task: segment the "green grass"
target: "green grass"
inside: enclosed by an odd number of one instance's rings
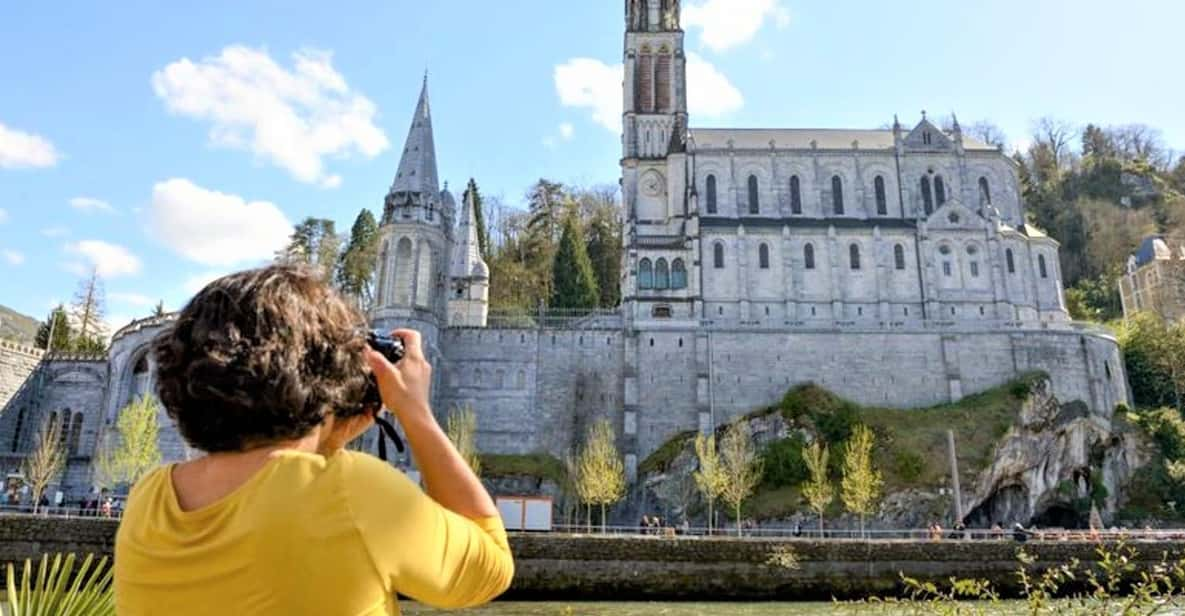
[[[526,476],[552,480],[557,483],[563,483],[566,475],[563,463],[552,455],[537,453],[522,455],[480,454],[482,475],[489,478],[515,476]]]

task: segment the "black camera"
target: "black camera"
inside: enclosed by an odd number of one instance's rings
[[[383,405],[376,378],[371,373],[366,391],[363,398],[362,406],[366,411],[374,414],[376,424],[380,430],[378,443],[379,457],[386,462],[387,456],[386,439],[390,439],[401,454],[404,450],[404,444],[391,423],[379,415]],[[369,347],[382,355],[393,364],[398,362],[405,356],[405,348],[403,342],[400,338],[387,335],[375,330],[366,332],[366,341]]]

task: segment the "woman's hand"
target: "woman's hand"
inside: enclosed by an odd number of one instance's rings
[[[404,357],[397,363],[393,365],[381,354],[371,349],[366,349],[366,358],[376,378],[384,406],[395,414],[402,423],[431,417],[430,403],[431,367],[424,357],[422,350],[420,334],[414,330],[400,329],[391,333],[402,340],[405,350]]]

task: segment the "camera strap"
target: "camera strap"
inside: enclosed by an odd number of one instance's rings
[[[404,443],[396,431],[392,423],[385,419],[376,415],[375,420],[376,425],[380,428],[378,443],[378,456],[384,461],[388,461],[388,453],[386,441],[389,438],[393,443],[397,451],[402,454],[405,450]]]

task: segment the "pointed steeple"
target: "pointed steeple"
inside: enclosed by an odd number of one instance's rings
[[[392,195],[403,193],[414,200],[418,197],[421,203],[429,200],[435,200],[440,193],[430,106],[429,103],[427,74],[425,73],[423,85],[395,179],[390,191]]]
[[[489,279],[489,269],[480,254],[474,198],[472,192],[467,192],[460,221],[458,227],[450,265],[449,276],[454,279],[467,279],[472,278]]]

